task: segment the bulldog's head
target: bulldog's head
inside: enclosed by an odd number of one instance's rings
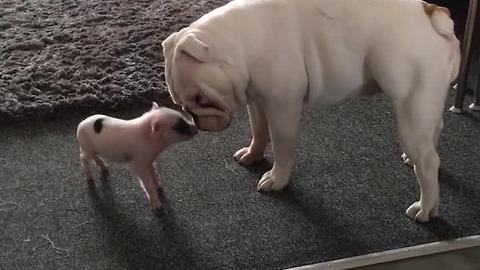
[[[198,128],[205,131],[220,131],[226,129],[230,124],[233,111],[238,107],[239,99],[238,92],[246,89],[239,89],[231,75],[228,71],[230,69],[225,61],[222,61],[215,57],[213,50],[208,44],[206,40],[203,40],[194,33],[183,30],[172,34],[162,42],[165,61],[165,74],[168,90],[174,103],[182,105],[185,111],[191,114],[194,121]]]

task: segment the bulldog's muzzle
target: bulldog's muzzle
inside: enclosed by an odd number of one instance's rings
[[[231,122],[231,119],[227,117],[213,116],[200,116],[194,113],[189,109],[187,107],[183,107],[184,111],[190,115],[195,125],[196,126],[197,126],[199,130],[206,131],[221,131],[229,127]]]

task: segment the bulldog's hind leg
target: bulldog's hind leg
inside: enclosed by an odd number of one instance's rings
[[[371,56],[369,64],[373,75],[384,92],[391,98],[396,115],[399,136],[401,145],[413,166],[420,188],[420,199],[409,207],[405,212],[409,217],[417,221],[426,222],[431,218],[438,216],[439,194],[438,172],[440,164],[440,159],[436,149],[436,141],[440,135],[442,123],[442,115],[450,81],[451,65],[442,51],[432,51],[428,54],[422,54],[422,49],[401,47],[396,43],[394,47],[380,46]],[[384,61],[393,58],[397,61],[393,65],[391,61]]]
[[[435,147],[437,147],[440,135],[443,128],[443,119],[441,119],[437,126],[436,130],[435,131],[434,141]],[[413,168],[413,163],[408,156],[404,151],[401,156],[402,159],[404,164],[408,166]]]
[[[442,126],[442,114],[449,84],[445,77],[442,78],[442,70],[433,67],[429,69],[422,68],[411,83],[392,84],[398,86],[404,85],[410,87],[410,89],[397,89],[387,88],[385,92],[391,96],[397,119],[398,131],[401,145],[413,165],[420,189],[420,200],[414,203],[406,210],[406,214],[411,218],[417,221],[424,222],[429,221],[430,218],[438,216],[439,198],[439,193],[438,172],[440,164],[440,159],[436,149],[437,142]],[[397,93],[404,93],[401,95],[395,94]]]
[[[420,200],[414,203],[407,209],[406,214],[411,218],[417,221],[426,222],[432,217],[438,216],[439,193],[438,174],[440,163],[440,159],[436,150],[434,139],[441,113],[426,110],[424,105],[427,100],[415,99],[415,95],[410,99],[395,105],[396,109],[399,133],[401,143],[407,154],[413,164],[415,172],[420,188]]]
[[[253,103],[248,104],[248,111],[250,122],[252,134],[252,140],[249,146],[244,147],[239,150],[233,155],[234,159],[238,161],[241,165],[250,165],[263,159],[265,150],[270,140],[268,123],[265,114],[264,110],[255,102],[251,102]]]

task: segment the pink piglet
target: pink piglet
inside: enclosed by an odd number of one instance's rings
[[[138,176],[149,202],[150,206],[155,209],[162,207],[158,194],[162,189],[160,182],[156,174],[154,164],[157,156],[168,146],[191,139],[198,132],[197,128],[180,113],[167,107],[159,107],[157,103],[153,102],[152,108],[141,116],[130,120],[124,120],[103,115],[92,115],[79,123],[76,134],[80,149],[80,158],[84,174],[88,181],[94,181],[90,165],[94,163],[101,168],[103,175],[108,173],[107,167],[102,159],[114,162],[128,163],[132,171]]]

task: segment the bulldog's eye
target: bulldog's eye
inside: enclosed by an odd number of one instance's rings
[[[199,104],[201,99],[200,95],[196,95],[194,98],[195,103]]]
[[[204,99],[199,95],[196,95],[194,99],[196,104],[197,104],[201,107],[212,107],[212,105],[208,100]]]

